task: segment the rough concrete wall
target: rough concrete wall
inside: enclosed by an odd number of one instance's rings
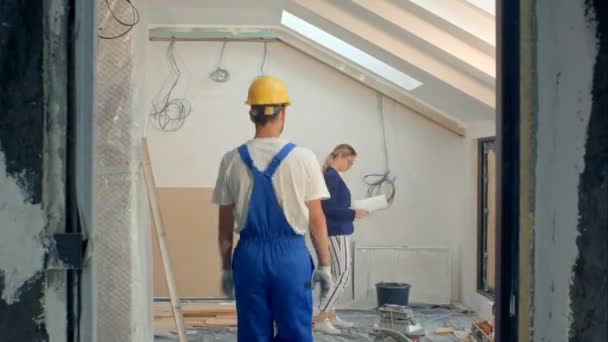
[[[0,5],[0,141],[0,326],[3,341],[66,341],[66,326],[65,273],[61,271],[48,272],[43,268],[49,245],[46,235],[64,229],[65,134],[67,74],[67,7],[62,0],[36,1],[18,1],[3,1]]]
[[[608,293],[608,4],[602,0],[586,0],[587,17],[595,27],[598,50],[594,67],[593,87],[591,95],[592,105],[586,134],[584,162],[585,168],[580,177],[578,191],[579,200],[578,207],[579,215],[577,245],[579,252],[574,268],[574,276],[570,290],[570,296],[572,315],[572,323],[570,327],[570,341],[599,341],[608,339],[608,307],[606,297]]]
[[[598,341],[606,339],[606,305],[598,300],[606,295],[607,258],[606,189],[606,135],[608,131],[606,124],[606,47],[601,48],[598,31],[600,20],[596,7],[606,7],[581,0],[538,0],[536,4],[537,34],[536,48],[538,105],[536,139],[536,163],[534,213],[533,341]]]
[[[45,122],[43,156],[43,196],[42,201],[47,220],[45,232],[48,236],[66,231],[66,189],[67,159],[68,81],[68,70],[71,66],[68,62],[68,54],[70,13],[69,0],[44,0],[44,66],[43,70],[44,86]],[[50,342],[67,340],[68,319],[67,306],[67,272],[63,269],[46,269],[45,294],[44,303],[45,319]]]

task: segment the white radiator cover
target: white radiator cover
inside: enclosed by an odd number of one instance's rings
[[[411,284],[409,303],[442,304],[451,304],[450,263],[450,250],[446,247],[415,247],[393,246],[355,246],[354,273],[353,277],[355,302],[364,305],[373,306],[377,305],[375,284],[382,282],[396,282]]]

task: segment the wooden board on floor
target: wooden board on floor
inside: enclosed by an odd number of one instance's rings
[[[182,309],[185,316],[195,317],[208,316],[236,316],[236,306],[232,303],[182,303]],[[171,314],[171,309],[168,303],[155,303],[155,317],[164,317]]]
[[[208,318],[204,319],[202,325],[193,325],[194,327],[198,326],[219,327],[223,327],[236,326],[237,324],[237,318],[235,317],[216,317],[214,318]]]
[[[237,327],[237,317],[232,317],[230,318],[185,318],[184,322],[186,329],[190,329],[198,327]],[[160,318],[154,320],[154,328],[156,332],[169,332],[175,330],[175,322],[170,318]]]
[[[184,313],[184,321],[186,328],[207,327],[233,327],[237,325],[236,309],[234,303],[191,303],[183,302],[182,306]],[[167,332],[175,330],[175,324],[171,314],[170,303],[161,302],[163,303],[155,303],[154,308],[154,327],[156,332]]]

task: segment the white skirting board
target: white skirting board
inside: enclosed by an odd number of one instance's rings
[[[355,246],[354,274],[353,276],[355,303],[364,304],[372,307],[377,305],[376,284],[380,282],[396,282],[411,284],[409,303],[442,304],[451,304],[451,289],[450,250],[446,247],[418,247],[386,246]]]

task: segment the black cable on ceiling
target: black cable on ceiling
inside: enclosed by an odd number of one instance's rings
[[[223,68],[222,67],[225,49],[227,44],[227,40],[225,40],[222,46],[220,54],[220,59],[218,65],[218,66],[214,71],[210,73],[210,79],[214,81],[219,83],[223,83],[229,81],[230,77],[230,73],[227,69]]]
[[[127,34],[139,23],[140,17],[139,13],[136,7],[131,0],[123,0],[130,6],[132,17],[131,22],[127,22],[122,20],[115,14],[110,5],[109,0],[105,0],[106,6],[112,18],[122,26],[126,27],[126,30],[121,33],[111,36],[107,36],[100,33],[104,30],[100,26],[99,30],[98,37],[102,39],[111,40],[121,38]]]
[[[178,131],[184,124],[191,111],[191,104],[186,98],[172,98],[173,93],[178,83],[181,78],[182,74],[176,59],[174,49],[175,45],[175,41],[171,40],[167,49],[166,54],[167,59],[171,73],[174,79],[167,92],[162,98],[159,105],[152,103],[153,109],[151,115],[161,130],[166,131]]]

